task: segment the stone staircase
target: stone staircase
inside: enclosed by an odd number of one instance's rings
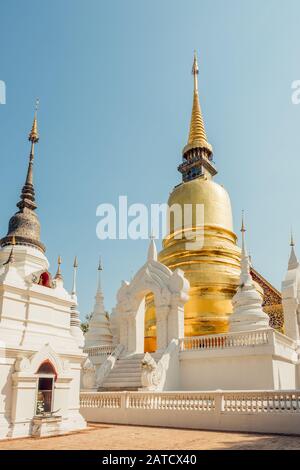
[[[117,360],[115,365],[108,376],[104,380],[101,387],[100,386],[99,391],[135,391],[142,387],[141,380],[141,362],[144,356],[144,352],[140,354],[138,354],[122,357]],[[154,353],[150,355],[157,361],[161,358],[161,354]]]

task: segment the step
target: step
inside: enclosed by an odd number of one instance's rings
[[[126,367],[116,366],[111,370],[114,371],[123,371],[127,373],[134,372],[141,372],[142,370],[142,368],[140,367]]]
[[[113,391],[117,392],[124,391],[138,391],[141,387],[142,386],[138,386],[132,387],[131,386],[125,387],[118,387],[114,386],[110,387],[109,386],[107,387],[103,387],[99,388],[99,391],[102,392],[106,392]]]
[[[126,387],[132,388],[134,387],[141,388],[142,384],[141,382],[121,382],[123,383],[117,382],[104,382],[102,385],[102,387],[108,388],[128,388]]]
[[[141,382],[140,378],[134,377],[125,377],[120,379],[116,377],[108,377],[107,380],[104,380],[103,383],[105,385],[108,383],[133,383],[131,382],[137,383],[141,383]]]
[[[133,364],[127,365],[129,364],[124,365],[118,364],[111,370],[117,369],[119,370],[123,369],[127,371],[130,370],[141,370],[141,365],[139,364]]]
[[[123,364],[124,366],[127,365],[131,366],[132,365],[141,365],[142,361],[128,361],[127,359],[125,360],[120,359],[116,362],[116,366],[118,364]]]
[[[121,377],[125,376],[141,376],[141,371],[113,371],[108,375],[111,376],[117,376]]]

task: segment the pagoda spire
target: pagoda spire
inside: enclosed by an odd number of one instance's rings
[[[35,193],[33,183],[33,168],[34,156],[35,144],[39,142],[39,137],[37,123],[37,113],[39,102],[37,98],[36,102],[33,122],[31,130],[28,136],[28,140],[32,143],[31,144],[28,167],[27,174],[24,186],[23,186],[20,198],[20,202],[16,206],[22,210],[25,207],[32,210],[35,210],[37,206],[35,202]]]
[[[97,279],[97,290],[98,294],[100,292],[101,294],[102,290],[101,279],[101,274],[103,270],[102,260],[100,255],[97,271],[98,272]]]
[[[148,249],[148,253],[147,257],[148,261],[157,261],[157,250],[155,242],[155,237],[152,233],[150,237],[150,243]]]
[[[240,231],[242,235],[242,252],[244,255],[246,251],[245,242],[245,233],[246,231],[244,219],[244,210],[242,210],[242,220],[241,227]]]
[[[74,296],[76,296],[76,283],[77,273],[78,263],[77,256],[75,256],[73,266],[73,282],[71,295]]]
[[[57,271],[54,279],[55,279],[58,280],[56,279],[62,280],[63,278],[61,272],[61,266],[62,260],[60,255],[58,256],[57,265]]]
[[[193,102],[188,141],[183,150],[183,163],[178,167],[178,171],[182,173],[183,181],[186,182],[204,175],[210,178],[218,173],[212,161],[213,149],[207,138],[204,121],[202,114],[199,98],[198,85],[198,78],[199,70],[196,53],[195,51],[192,69],[192,73],[194,82],[193,98]]]
[[[290,244],[291,250],[289,259],[288,264],[288,269],[294,269],[298,267],[299,266],[299,262],[296,255],[295,250],[295,244],[292,229],[291,231]]]
[[[186,148],[195,148],[199,147],[207,150],[208,154],[212,154],[212,146],[208,142],[203,118],[199,99],[198,88],[198,79],[199,69],[197,59],[196,51],[194,51],[194,59],[192,69],[192,74],[194,78],[193,104],[192,108],[192,112],[190,124],[190,128],[188,140],[187,145],[184,149],[184,154],[188,149]]]
[[[20,195],[20,200],[17,204],[19,211],[10,218],[8,231],[5,237],[0,240],[0,245],[2,246],[11,245],[13,236],[15,237],[16,245],[21,245],[32,246],[44,252],[45,252],[45,247],[40,240],[40,223],[34,209],[38,208],[35,201],[35,192],[33,184],[33,167],[35,151],[35,145],[39,140],[37,120],[37,111],[39,102],[38,98],[36,101],[33,122],[31,130],[28,136],[28,139],[31,144],[27,172],[25,182]]]

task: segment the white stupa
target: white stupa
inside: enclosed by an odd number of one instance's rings
[[[242,220],[242,225],[241,229],[242,237],[241,268],[240,280],[238,289],[232,300],[233,306],[233,312],[230,318],[230,331],[232,332],[258,330],[259,329],[265,329],[269,327],[269,316],[262,310],[262,298],[255,285],[250,273],[250,262],[245,243],[245,231],[244,220]]]
[[[112,334],[110,328],[110,324],[108,315],[105,311],[104,302],[104,298],[101,285],[101,273],[103,269],[100,259],[98,267],[98,274],[97,289],[95,297],[95,302],[89,325],[89,329],[85,335],[85,349],[99,346],[108,345],[112,344]]]

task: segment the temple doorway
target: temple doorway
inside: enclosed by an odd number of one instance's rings
[[[152,353],[156,351],[157,347],[157,343],[156,320],[156,311],[153,292],[149,292],[145,297],[145,317],[144,340],[144,352]]]

